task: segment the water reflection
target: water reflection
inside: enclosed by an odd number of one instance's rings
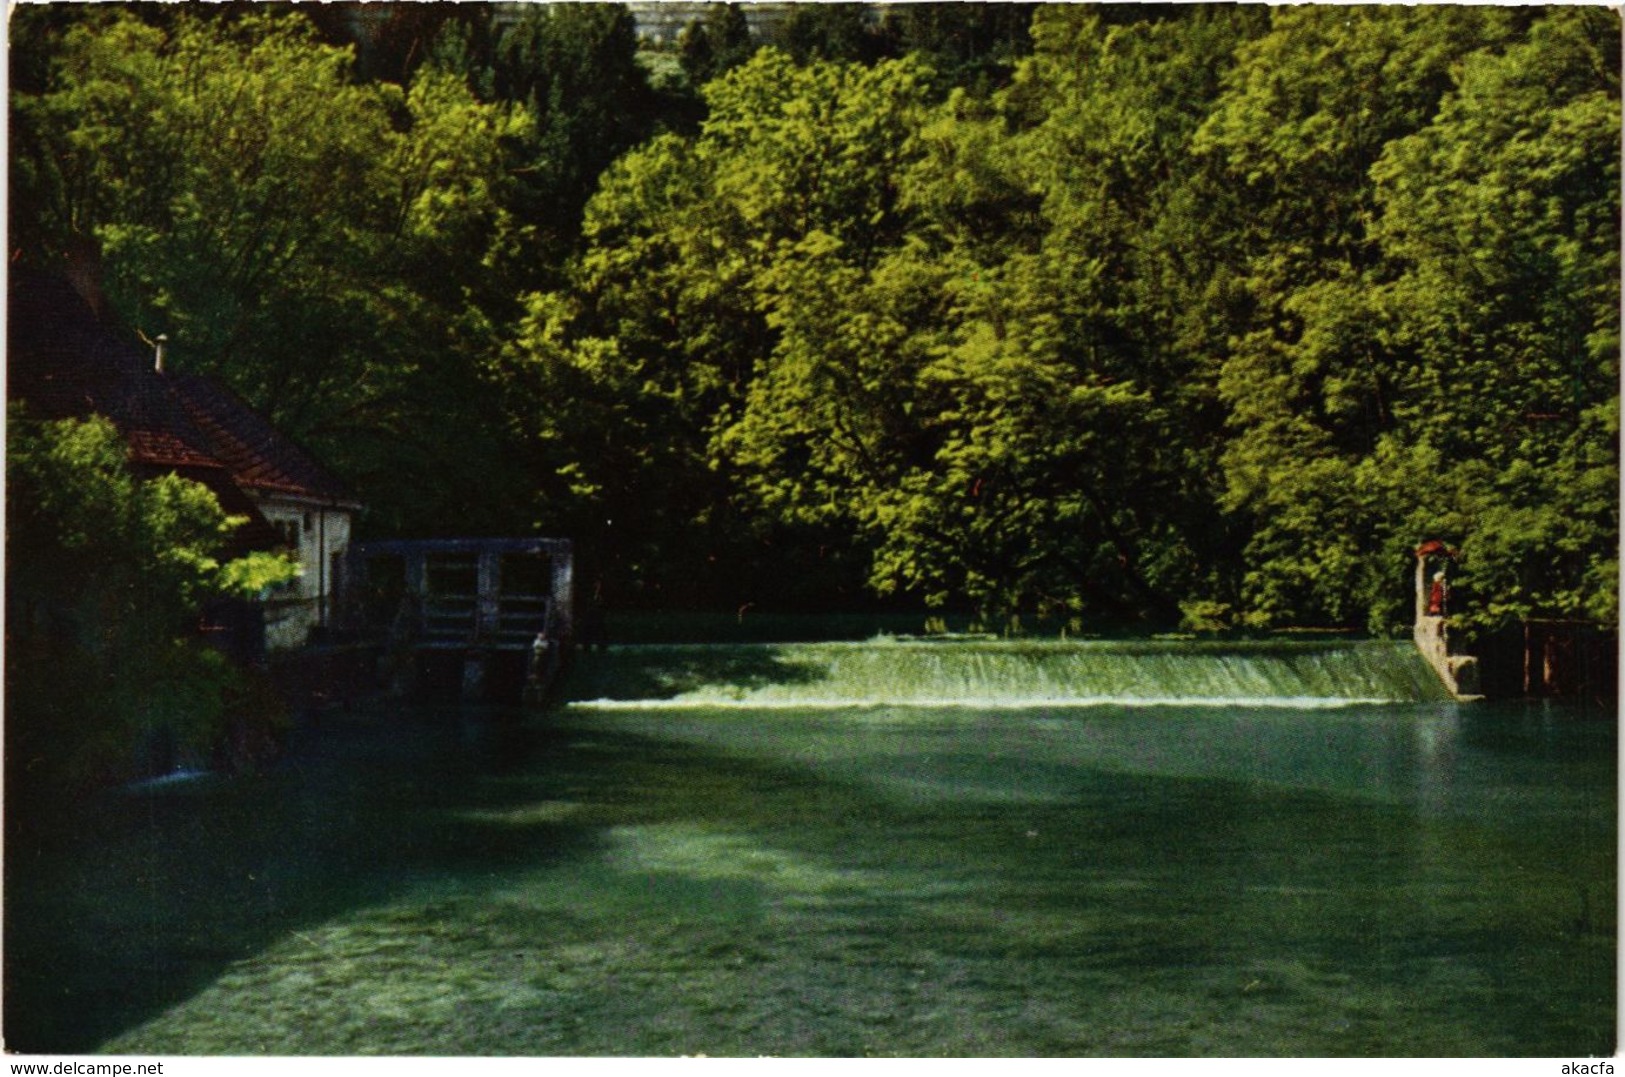
[[[562,711],[539,723],[502,711],[400,711],[311,732],[285,770],[256,783],[221,783],[187,797],[157,791],[100,846],[7,886],[35,920],[7,923],[18,1014],[71,1046],[123,1053],[340,1053],[567,1055],[765,1054],[1540,1055],[1610,1053],[1614,1039],[1615,763],[1613,725],[1549,710],[1395,704],[1306,709],[1197,706],[999,709],[895,707]],[[132,890],[131,874],[163,883]]]
[[[583,715],[581,720],[744,751],[786,755],[825,772],[907,790],[911,796],[935,786],[943,796],[1064,797],[1077,769],[1261,783],[1407,805],[1422,814],[1486,815],[1506,811],[1507,787],[1520,779],[1507,771],[1503,748],[1518,744],[1517,760],[1559,753],[1580,786],[1605,780],[1613,756],[1595,732],[1565,753],[1549,742],[1578,736],[1572,721],[1529,743],[1534,732],[1518,711],[1475,716],[1472,708],[1451,704],[1369,706],[1308,710],[1197,707],[1040,709],[983,713],[894,707],[829,711],[698,712],[682,709],[647,714]],[[1539,813],[1546,802],[1537,797],[1518,809]],[[997,775],[997,783],[976,780],[982,770]],[[996,764],[1000,760],[1022,762],[1013,772]]]

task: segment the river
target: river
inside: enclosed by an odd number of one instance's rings
[[[11,1050],[137,1054],[1320,1056],[1575,1056],[1615,1051],[1616,720],[1550,704],[1457,704],[1439,698],[1402,651],[1374,645],[1202,649],[1192,646],[881,644],[623,649],[582,657],[569,706],[545,714],[382,704],[302,728],[283,762],[259,775],[149,785],[64,810],[73,836],[24,844],[8,856],[6,1037]]]

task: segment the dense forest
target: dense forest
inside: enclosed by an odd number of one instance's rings
[[[327,462],[368,504],[371,535],[556,534],[575,538],[592,587],[617,607],[822,610],[875,606],[974,613],[986,626],[1213,630],[1325,625],[1388,633],[1409,620],[1411,551],[1425,537],[1458,547],[1462,620],[1483,630],[1523,617],[1617,619],[1621,21],[1606,7],[901,5],[879,22],[854,5],[808,5],[773,46],[757,45],[737,8],[719,4],[666,52],[640,45],[630,13],[617,5],[399,5],[362,41],[339,5],[27,5],[11,13],[11,264],[94,270],[129,331],[168,336],[174,366],[219,376]]]

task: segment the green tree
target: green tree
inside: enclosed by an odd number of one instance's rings
[[[1034,613],[1075,624],[1177,622],[1179,600],[1202,594],[1224,570],[1225,530],[1213,526],[1210,438],[1221,422],[1203,336],[1186,324],[1214,264],[1200,250],[1174,247],[1196,231],[1193,213],[1210,177],[1190,161],[1189,140],[1206,113],[1231,52],[1256,20],[1227,11],[1112,25],[1085,7],[1042,10],[1033,26],[1034,49],[990,114],[966,95],[955,95],[923,138],[930,151],[911,175],[904,201],[922,215],[915,235],[931,250],[940,274],[940,329],[926,346],[934,359],[918,372],[915,407],[936,440],[930,461],[912,467],[886,505],[876,569],[940,602],[968,601],[1001,626]]]
[[[678,44],[681,67],[691,86],[699,87],[748,60],[756,49],[743,9],[736,3],[717,3],[709,6],[703,19],[694,20],[680,34]]]
[[[1370,171],[1392,141],[1414,134],[1433,120],[1462,60],[1480,50],[1494,50],[1517,33],[1521,15],[1507,8],[1277,8],[1268,33],[1242,46],[1211,114],[1195,138],[1195,149],[1219,165],[1239,194],[1232,243],[1244,316],[1227,346],[1218,384],[1232,430],[1224,451],[1224,505],[1250,533],[1241,606],[1251,624],[1328,623],[1388,630],[1404,609],[1407,551],[1420,539],[1401,526],[1405,513],[1386,500],[1381,477],[1363,466],[1395,430],[1396,356],[1386,333],[1381,288],[1394,270],[1370,228],[1379,211]]]
[[[1017,61],[1031,51],[1029,29],[1039,5],[1018,3],[981,4],[924,2],[893,6],[886,13],[884,27],[895,38],[898,51],[917,54],[934,70],[940,87],[963,87],[981,96],[1008,83]]]
[[[1605,145],[1618,71],[1594,47],[1613,38],[1604,17],[1478,9],[1186,9],[1138,13],[1055,6],[1034,17],[1031,54],[995,97],[960,91],[937,104],[935,77],[922,63],[796,64],[770,49],[706,88],[709,116],[694,137],[664,136],[619,161],[590,205],[572,288],[536,300],[538,317],[507,358],[512,370],[554,370],[550,390],[594,405],[539,424],[550,473],[608,518],[662,520],[633,543],[650,574],[699,556],[659,537],[674,521],[706,519],[711,553],[749,534],[840,549],[875,590],[976,607],[997,625],[1037,613],[1084,624],[1333,624],[1391,630],[1406,616],[1411,547],[1434,532],[1464,543],[1464,580],[1498,616],[1611,609],[1617,300],[1616,149]],[[599,445],[612,421],[635,447]]]
[[[520,18],[497,37],[493,67],[496,100],[523,104],[532,122],[521,143],[519,216],[539,229],[543,249],[555,258],[567,253],[577,236],[583,209],[604,169],[617,157],[653,133],[657,124],[657,101],[637,60],[636,25],[629,11],[620,4],[562,3],[527,5]]]
[[[891,43],[871,17],[872,10],[868,5],[860,3],[833,2],[795,5],[783,31],[783,47],[798,63],[827,62],[872,63],[891,54]]]
[[[1382,214],[1373,230],[1398,272],[1381,294],[1396,360],[1392,404],[1396,440],[1431,451],[1430,469],[1405,472],[1414,489],[1392,492],[1397,505],[1415,506],[1407,523],[1418,533],[1435,511],[1463,553],[1459,608],[1468,621],[1487,628],[1528,616],[1617,620],[1618,506],[1620,25],[1616,14],[1594,8],[1547,12],[1505,50],[1481,51],[1465,59],[1433,122],[1415,134],[1390,143],[1372,173]]]
[[[1457,610],[1471,627],[1491,627],[1513,616],[1613,616],[1618,502],[1609,492],[1616,470],[1618,307],[1618,24],[1600,12],[1520,12],[1498,9],[1299,10],[1275,13],[1272,33],[1247,48],[1198,144],[1223,161],[1248,198],[1239,241],[1252,311],[1225,358],[1220,384],[1233,431],[1225,456],[1226,507],[1252,520],[1245,605],[1258,624],[1325,621],[1391,631],[1407,620],[1409,551],[1424,537],[1445,537],[1464,548]]]
[[[299,16],[313,22],[325,42],[350,49],[355,54],[357,75],[368,80],[408,84],[448,26],[471,27],[488,20],[487,6],[444,3],[379,4],[335,0],[299,9]]]
[[[921,108],[924,80],[912,65],[882,65],[874,70],[819,63],[800,68],[776,50],[762,50],[748,63],[706,86],[710,114],[696,137],[663,136],[616,162],[587,211],[585,244],[571,293],[540,297],[497,377],[513,387],[516,422],[543,454],[544,488],[561,482],[589,519],[580,522],[600,549],[619,551],[618,576],[650,586],[664,560],[665,574],[695,581],[709,565],[725,590],[746,575],[738,568],[768,536],[746,537],[750,501],[731,498],[736,462],[724,435],[748,405],[747,393],[776,359],[778,306],[799,300],[779,284],[818,245],[840,244],[842,259],[868,272],[902,233],[895,176],[908,163],[899,151]],[[569,385],[569,399],[589,404],[556,414],[533,405]],[[554,514],[571,499],[550,497]]]
[[[13,406],[7,421],[7,755],[28,782],[50,777],[79,783],[126,776],[146,763],[140,755],[163,747],[171,759],[208,760],[233,718],[230,706],[244,702],[245,682],[217,655],[202,648],[188,625],[195,626],[200,603],[216,595],[250,596],[297,573],[297,567],[278,555],[254,554],[223,561],[219,552],[241,520],[226,516],[205,486],[170,474],[142,481],[127,469],[123,442],[106,419],[37,422]]]
[[[523,113],[477,102],[460,81],[426,67],[410,87],[355,82],[348,53],[319,43],[301,18],[255,14],[232,20],[176,16],[165,29],[118,14],[88,17],[58,35],[47,88],[13,99],[25,136],[14,152],[23,199],[37,213],[30,257],[47,262],[75,244],[98,249],[113,307],[148,336],[167,333],[178,366],[218,374],[291,435],[306,442],[368,496],[378,525],[426,527],[475,511],[453,478],[501,449],[482,440],[483,395],[473,360],[513,297],[490,294],[481,284],[519,237],[507,205],[500,147],[523,128]],[[447,420],[460,420],[467,432],[450,439],[434,433]]]

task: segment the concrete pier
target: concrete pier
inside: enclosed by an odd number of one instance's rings
[[[1455,554],[1442,543],[1435,540],[1419,544],[1416,553],[1414,640],[1421,654],[1438,675],[1452,697],[1459,701],[1475,701],[1483,698],[1480,687],[1478,659],[1472,656],[1450,653],[1448,566]]]

